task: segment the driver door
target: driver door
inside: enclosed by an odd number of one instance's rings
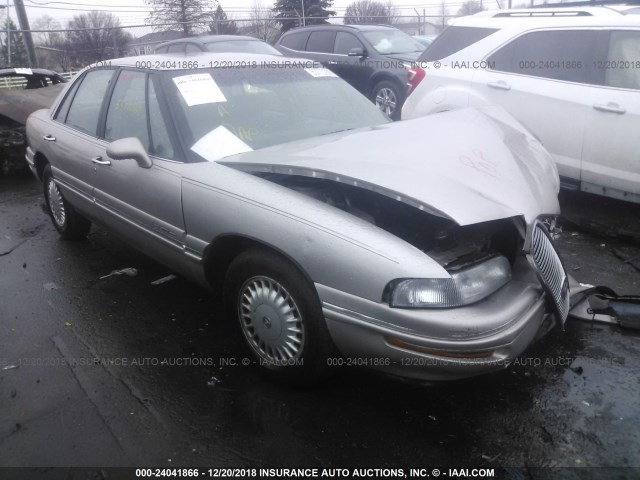
[[[123,69],[119,73],[107,108],[103,126],[105,149],[98,159],[94,159],[96,169],[94,192],[96,207],[103,223],[115,230],[146,252],[171,264],[180,257],[185,236],[185,230],[181,201],[181,171],[184,163],[176,160],[174,145],[165,120],[166,109],[162,108],[158,94],[160,81],[155,75],[140,71]],[[138,137],[154,163],[150,168],[142,168],[133,160],[113,160],[106,155],[106,147],[109,142],[128,137]]]

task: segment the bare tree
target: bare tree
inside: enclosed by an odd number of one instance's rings
[[[98,61],[124,55],[127,43],[131,40],[131,35],[120,27],[119,18],[112,14],[102,11],[92,11],[76,16],[68,22],[64,45],[64,49],[69,53],[73,66],[83,66]]]
[[[273,20],[274,16],[274,12],[271,8],[267,7],[260,2],[260,0],[253,0],[253,2],[249,14],[249,20],[246,33],[266,42],[272,44],[276,41],[280,34],[277,21]]]
[[[147,18],[147,23],[153,25],[168,24],[168,22],[177,26],[163,27],[158,27],[157,30],[181,30],[184,37],[188,37],[204,29],[212,18],[214,10],[217,5],[217,0],[144,0],[146,4],[152,6],[153,9]]]
[[[47,30],[47,32],[34,32],[33,34],[34,44],[50,47],[56,47],[61,45],[64,40],[64,33],[61,24],[51,16],[45,15],[33,21],[32,30]]]
[[[389,0],[385,5],[387,9],[387,16],[389,25],[394,25],[401,22],[401,18],[399,10],[395,3],[391,0]]]
[[[390,24],[391,20],[389,17],[390,10],[386,4],[376,0],[356,0],[347,6],[345,13],[344,24]]]
[[[66,71],[67,61],[67,55],[65,41],[65,32],[58,21],[47,15],[36,20],[33,24],[32,30],[48,30],[33,33],[33,38],[36,49],[36,54],[39,66],[50,69],[57,70],[61,69]]]
[[[456,16],[463,16],[472,15],[479,12],[484,10],[484,9],[480,2],[476,0],[469,0],[462,4],[462,5],[457,12]]]

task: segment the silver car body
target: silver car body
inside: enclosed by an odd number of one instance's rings
[[[152,168],[140,168],[134,160],[113,161],[107,166],[92,160],[107,159],[107,142],[72,129],[52,119],[61,99],[50,108],[33,113],[26,124],[29,142],[27,160],[36,177],[42,175],[42,162],[49,162],[56,182],[69,202],[86,217],[113,230],[147,254],[201,285],[212,286],[212,268],[226,239],[246,239],[270,247],[292,261],[315,286],[332,339],[345,358],[364,358],[361,364],[406,377],[430,380],[462,378],[503,368],[532,342],[537,334],[553,323],[548,292],[555,293],[543,282],[531,256],[540,217],[558,215],[558,175],[551,157],[525,129],[501,109],[465,110],[294,141],[228,157],[213,162],[183,163],[152,156]],[[515,224],[523,240],[523,249],[513,262],[510,282],[483,300],[465,307],[437,309],[393,309],[385,299],[385,290],[393,279],[451,277],[438,261],[396,235],[359,216],[266,178],[266,174],[328,180],[332,183],[353,186],[462,227],[500,220]],[[133,66],[141,57],[111,61],[112,65]],[[232,55],[234,61],[258,58],[250,55]],[[226,59],[224,54],[204,54],[203,58]],[[292,60],[268,56],[273,63]],[[147,57],[151,62],[171,56]]]

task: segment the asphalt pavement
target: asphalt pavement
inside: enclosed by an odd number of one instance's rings
[[[398,381],[360,369],[340,368],[328,382],[312,390],[293,390],[269,383],[243,362],[247,355],[223,320],[220,306],[214,295],[178,277],[131,248],[103,229],[94,228],[85,242],[61,241],[47,217],[39,184],[29,177],[0,180],[0,467],[32,467],[32,478],[53,478],[50,467],[85,467],[101,479],[100,467],[116,466],[285,467],[507,467],[640,467],[640,335],[612,326],[568,320],[566,331],[554,330],[503,372],[463,381],[428,385]],[[620,204],[597,211],[602,201],[581,195],[567,199],[563,230],[557,241],[568,271],[581,282],[607,285],[622,294],[640,293],[640,243],[633,232],[640,232],[640,206]],[[638,470],[621,469],[615,478],[637,478]],[[625,228],[608,229],[614,214]],[[106,275],[125,268],[129,274]]]

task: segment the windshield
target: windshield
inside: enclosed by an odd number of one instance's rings
[[[379,54],[399,54],[415,52],[423,52],[424,46],[404,32],[397,30],[378,30],[362,32],[362,34]]]
[[[281,55],[281,53],[269,44],[260,41],[250,40],[232,40],[230,41],[212,42],[206,43],[206,49],[211,52],[238,52],[262,54],[277,55]]]
[[[178,117],[176,122],[189,149],[202,159],[213,161],[231,155],[283,143],[340,131],[382,124],[389,121],[373,103],[327,69],[321,68],[308,68],[274,62],[269,65],[255,68],[224,68],[166,72],[168,87],[171,92],[171,101],[177,108]]]

